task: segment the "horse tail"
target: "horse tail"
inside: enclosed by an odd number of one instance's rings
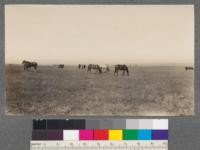
[[[127,74],[129,77],[129,70],[127,66],[126,67]]]
[[[37,70],[38,65],[39,64],[35,63],[35,69]]]
[[[101,75],[102,71],[102,67],[98,67],[99,68],[99,72]]]

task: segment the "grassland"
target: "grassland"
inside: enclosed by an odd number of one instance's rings
[[[23,70],[22,66],[14,65],[6,65],[6,114],[13,115],[32,115],[36,116],[45,115],[76,116],[127,116],[143,116],[147,115],[164,116],[169,115],[171,116],[194,115],[194,82],[193,71],[187,71],[182,67],[146,66],[130,67],[130,76],[113,76],[113,68],[111,68],[111,72],[102,74],[88,73],[84,70],[80,70],[74,66],[67,66],[63,69],[56,68],[55,66],[39,66],[37,73],[33,71],[28,72]]]

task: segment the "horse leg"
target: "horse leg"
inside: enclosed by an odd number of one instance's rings
[[[99,71],[100,75],[102,72],[101,68]]]
[[[115,77],[116,70],[114,71],[114,75]]]
[[[126,73],[127,71],[127,76],[129,76],[129,72],[127,68]]]
[[[28,71],[28,66],[26,65],[24,65],[24,70]]]
[[[117,75],[118,77],[118,69],[115,68],[114,75]]]
[[[125,72],[124,69],[122,74],[124,77],[125,73]]]

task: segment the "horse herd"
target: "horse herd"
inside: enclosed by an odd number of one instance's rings
[[[97,64],[88,64],[90,65],[82,64],[78,64],[78,69],[86,69],[88,73],[92,73],[93,72],[101,74],[104,73],[109,73],[110,71],[110,69],[108,65],[104,66],[104,67]],[[129,70],[127,65],[123,64],[116,64],[118,65],[114,65],[114,75],[117,75],[118,76],[119,71],[122,71],[122,75],[126,75],[129,76]],[[32,62],[24,60],[22,62],[24,69],[25,70],[29,71],[29,68],[34,68],[34,70],[37,70],[38,64],[37,62]],[[186,72],[188,70],[194,70],[194,68],[189,66],[186,66],[185,68]],[[64,64],[55,65],[59,68],[62,69],[64,68]],[[93,70],[95,71],[92,71]]]
[[[109,73],[110,71],[110,69],[108,65],[104,66],[104,67],[97,64],[88,64],[90,65],[82,64],[78,64],[78,69],[86,69],[88,73],[92,73],[93,72],[101,74],[104,73]],[[122,75],[123,75],[127,74],[125,75],[129,76],[129,70],[127,66],[128,65],[122,64],[116,64],[118,65],[114,65],[114,75],[118,75],[119,71],[122,71]],[[34,68],[35,72],[37,70],[38,64],[37,62],[32,62],[24,60],[22,62],[24,69],[24,70],[29,71],[29,68]],[[58,67],[56,68],[60,68],[62,69],[64,68],[64,64],[60,64],[58,65],[54,65]]]

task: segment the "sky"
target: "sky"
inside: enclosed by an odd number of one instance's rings
[[[20,64],[22,60],[35,61],[41,64],[77,64],[81,63],[114,64],[118,63],[129,64],[193,64],[194,60],[194,5],[5,5],[5,59],[6,63],[13,63]]]

